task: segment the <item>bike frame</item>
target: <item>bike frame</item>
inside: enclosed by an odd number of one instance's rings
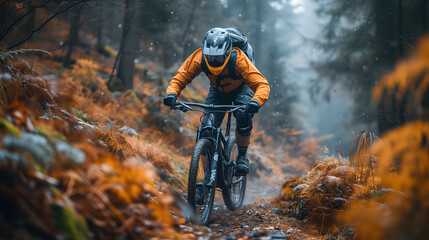
[[[218,178],[217,184],[221,189],[231,187],[231,184],[237,184],[235,183],[227,183],[223,175],[224,171],[224,166],[230,166],[235,163],[226,155],[225,148],[227,144],[230,137],[230,133],[232,113],[239,110],[244,110],[244,106],[228,105],[210,105],[197,103],[181,102],[177,102],[175,107],[173,108],[181,110],[184,112],[189,111],[200,111],[204,113],[204,115],[208,114],[212,114],[216,112],[224,112],[228,114],[228,117],[226,131],[224,136],[220,127],[216,127],[211,125],[201,125],[197,128],[197,132],[196,143],[201,139],[201,133],[205,130],[209,130],[210,132],[214,132],[216,136],[212,140],[214,139],[213,146],[214,144],[214,153],[213,158],[211,162],[211,169],[210,178],[207,184],[208,187],[212,187],[215,186],[216,177],[218,172],[223,174]],[[199,107],[204,109],[203,111],[201,110],[193,109],[191,106]]]

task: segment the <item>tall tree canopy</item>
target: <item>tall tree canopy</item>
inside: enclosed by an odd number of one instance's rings
[[[417,39],[428,31],[429,12],[427,0],[395,0],[388,3],[382,0],[369,0],[349,1],[337,0],[331,1],[313,0],[319,4],[318,14],[329,19],[326,24],[323,33],[323,39],[318,43],[325,52],[325,58],[312,64],[319,76],[314,82],[312,88],[313,95],[321,90],[321,84],[320,79],[324,79],[331,85],[338,84],[349,90],[356,103],[353,117],[354,123],[363,123],[375,127],[377,122],[380,133],[401,123],[392,115],[397,115],[383,107],[371,108],[371,90],[380,78],[394,67],[394,64],[408,52],[413,49]]]

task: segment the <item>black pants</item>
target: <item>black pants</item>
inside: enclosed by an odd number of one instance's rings
[[[223,93],[216,90],[212,87],[210,87],[209,92],[206,99],[205,104],[222,105],[231,105],[232,103],[235,105],[244,105],[250,101],[253,97],[254,93],[248,86],[243,83],[240,87],[229,93]],[[243,112],[245,111],[235,111],[234,114],[236,121],[237,126],[236,129],[238,133],[242,136],[250,136],[253,126],[252,121],[254,114]],[[203,124],[213,124],[218,128],[222,123],[225,113],[214,113],[214,119],[210,119],[206,114],[203,119]]]

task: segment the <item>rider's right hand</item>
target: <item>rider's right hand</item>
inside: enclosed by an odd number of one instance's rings
[[[168,106],[173,107],[176,105],[176,98],[175,94],[171,93],[169,93],[164,97],[163,102],[164,100],[164,105]]]

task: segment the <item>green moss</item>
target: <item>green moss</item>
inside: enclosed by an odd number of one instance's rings
[[[188,167],[184,166],[179,160],[175,158],[170,154],[172,157],[171,161],[173,162],[176,167],[175,168],[176,173],[180,175],[180,177],[186,181],[188,180],[189,171]]]
[[[5,119],[3,118],[1,118],[0,121],[0,126],[1,128],[6,130],[11,134],[15,136],[21,136],[21,133],[19,129],[11,123]]]
[[[52,195],[52,196],[56,196],[57,197],[61,196],[61,192],[58,188],[53,185],[49,185],[48,188]]]
[[[52,132],[50,132],[42,126],[38,126],[36,129],[38,134],[39,134],[45,137],[46,138],[55,138],[56,140],[67,141],[67,138],[62,134],[56,131]]]
[[[123,83],[122,80],[116,77],[113,77],[108,83],[108,87],[112,92],[117,91],[123,91],[125,88]]]
[[[37,132],[41,135],[47,138],[50,138],[51,136],[50,132],[44,128],[39,126],[39,127],[36,128]]]
[[[125,120],[120,118],[119,119],[118,117],[117,122],[119,125],[124,125],[125,124]]]
[[[92,119],[85,114],[80,111],[79,109],[75,108],[73,108],[74,113],[76,114],[78,118],[79,118],[83,121],[89,124],[93,124],[93,123]]]
[[[64,135],[59,133],[58,131],[56,134],[56,138],[59,140],[63,141],[67,141],[67,139]]]
[[[6,100],[6,92],[2,83],[0,83],[0,104],[3,105],[4,105],[4,104]]]
[[[186,186],[183,184],[182,183],[177,177],[173,176],[171,176],[169,180],[169,183],[173,185],[174,186],[178,187],[180,189],[186,189]]]
[[[141,103],[141,102],[135,91],[134,91],[130,89],[123,93],[123,95],[125,98],[127,102],[136,103]]]
[[[156,180],[152,180],[152,182],[155,186],[159,187],[157,186],[160,186],[160,183],[157,181]]]
[[[80,216],[75,217],[73,210],[70,206],[63,207],[56,204],[53,208],[55,212],[57,226],[63,233],[67,239],[88,239],[87,235],[88,231],[88,227],[87,226],[84,217]]]
[[[201,226],[200,229],[201,229],[205,232],[208,233],[212,233],[212,231],[209,227],[203,226]]]
[[[165,171],[164,170],[160,170],[159,172],[158,170],[158,174],[162,181],[163,181],[176,187],[180,189],[185,189],[186,187],[180,180],[180,179],[175,176],[173,176],[169,174]]]

